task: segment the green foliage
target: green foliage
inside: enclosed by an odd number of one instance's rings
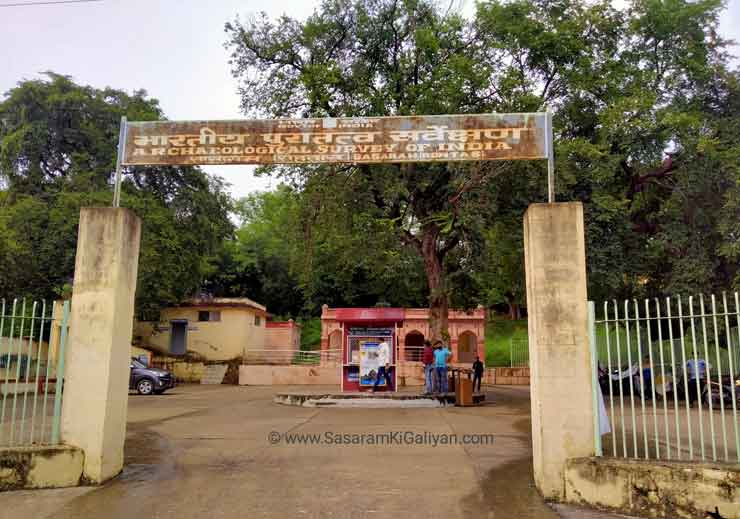
[[[234,237],[226,241],[216,268],[205,284],[208,291],[219,296],[247,296],[265,305],[271,313],[287,318],[297,316],[303,308],[303,295],[298,286],[298,278],[290,262],[296,255],[298,245],[295,232],[297,205],[296,195],[286,186],[280,186],[274,192],[256,193],[236,202],[235,211],[241,223]]]
[[[241,80],[244,112],[274,116],[363,116],[415,114],[536,111],[548,103],[555,112],[557,199],[584,201],[585,209],[590,298],[598,299],[713,291],[738,285],[740,249],[738,243],[738,74],[726,71],[725,43],[717,35],[720,0],[635,0],[624,10],[615,9],[608,0],[496,0],[479,4],[472,22],[439,10],[430,1],[326,0],[307,21],[262,18],[227,24],[234,74]],[[542,163],[488,164],[455,165],[357,166],[341,168],[297,167],[274,170],[294,184],[305,207],[301,219],[308,227],[338,201],[353,214],[352,219],[383,225],[364,225],[368,241],[393,239],[410,254],[423,258],[431,306],[524,303],[521,221],[528,204],[545,200],[545,177]],[[332,284],[316,284],[317,292],[351,292],[349,277]],[[310,269],[321,269],[326,260],[309,254]],[[343,247],[329,248],[331,263]]]
[[[716,34],[721,0],[633,0],[625,10],[615,9],[609,0],[495,0],[479,3],[473,21],[443,10],[430,0],[325,0],[308,20],[255,18],[226,24],[233,71],[240,84],[245,114],[275,117],[374,116],[420,114],[537,111],[549,104],[555,114],[557,199],[584,202],[590,299],[598,300],[718,291],[740,287],[740,85],[737,71],[727,70],[725,44]],[[280,176],[284,183],[276,192],[251,195],[236,206],[240,229],[232,235],[229,200],[221,183],[193,168],[127,168],[123,201],[145,219],[137,304],[147,312],[204,288],[218,295],[244,295],[265,303],[273,314],[288,317],[317,315],[322,304],[337,306],[430,306],[444,316],[447,306],[525,304],[521,221],[528,204],[546,200],[545,169],[543,162],[272,167],[261,172]],[[0,292],[48,297],[64,292],[72,277],[77,213],[84,204],[108,205],[120,115],[139,120],[163,118],[158,103],[144,93],[82,87],[62,76],[50,74],[47,80],[22,82],[0,106]]]
[[[284,17],[273,23],[263,15],[245,24],[238,21],[227,24],[234,72],[241,80],[243,109],[248,113],[271,116],[367,116],[475,112],[484,108],[475,96],[485,76],[467,49],[474,41],[462,17],[441,15],[432,3],[424,1],[393,2],[385,1],[326,1],[316,13],[303,23]],[[458,247],[463,241],[473,241],[484,221],[480,198],[471,192],[498,171],[489,165],[419,164],[408,165],[283,168],[277,171],[301,190],[303,230],[307,251],[302,282],[310,302],[322,294],[329,304],[340,301],[356,305],[377,302],[369,295],[384,294],[379,299],[402,305],[427,297],[431,307],[440,309],[442,320],[434,328],[439,336],[444,330],[451,286],[447,274],[459,271],[456,266],[472,253],[472,248]],[[422,267],[427,287],[419,287],[413,270]],[[455,249],[456,258],[445,263],[446,256]]]
[[[300,349],[303,351],[314,351],[320,349],[321,335],[321,322],[320,318],[312,318],[301,321],[302,326],[301,333],[301,344]]]
[[[513,339],[518,346],[522,345],[527,339],[527,320],[489,320],[486,325],[485,336],[485,348],[486,354],[485,363],[487,367],[503,366],[508,367],[511,361],[511,342]]]
[[[414,306],[424,303],[422,269],[416,257],[399,248],[381,222],[347,209],[347,203],[339,199],[325,201],[316,212],[311,206],[311,190],[300,192],[282,184],[273,192],[257,193],[239,201],[236,206],[241,225],[233,240],[229,240],[224,248],[217,273],[205,283],[208,290],[217,295],[247,295],[265,304],[270,312],[283,318],[317,314],[322,304],[334,306],[371,306],[387,297],[400,306]],[[368,237],[373,237],[374,244],[368,244]]]
[[[46,80],[20,82],[0,104],[0,187],[0,250],[0,294],[48,299],[65,296],[73,279],[79,211],[82,206],[109,206],[112,198],[112,177],[115,167],[117,137],[121,115],[137,121],[163,118],[156,100],[148,98],[143,90],[130,95],[121,91],[79,86],[66,77],[48,72]],[[212,270],[215,256],[233,229],[228,217],[231,202],[221,181],[206,175],[197,168],[130,168],[126,170],[121,203],[142,217],[142,238],[136,306],[141,313],[156,314],[161,305],[172,303],[198,292],[203,277]]]

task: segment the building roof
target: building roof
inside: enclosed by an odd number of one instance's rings
[[[426,321],[429,317],[429,308],[402,308],[382,307],[360,308],[331,308],[326,305],[322,306],[322,313],[321,318],[325,320],[332,320],[350,322],[368,322],[377,321],[390,322],[422,319]],[[452,321],[457,320],[485,320],[485,308],[479,307],[471,310],[449,310],[448,319]]]
[[[267,315],[266,307],[247,298],[226,298],[204,297],[195,297],[176,306],[183,307],[219,307],[242,308],[250,309],[262,315]]]
[[[289,321],[266,321],[266,328],[295,328],[293,327],[299,328],[303,326],[299,323],[295,323],[291,318]]]

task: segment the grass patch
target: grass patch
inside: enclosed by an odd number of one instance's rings
[[[606,326],[602,323],[596,325],[595,333],[597,356],[602,365],[606,367],[610,354],[611,368],[616,368],[620,360],[623,367],[628,366],[628,358],[633,364],[641,364],[641,358],[652,352],[653,362],[656,366],[661,364],[661,350],[664,365],[675,365],[678,369],[683,365],[683,361],[693,357],[693,343],[686,327],[682,356],[680,336],[675,330],[673,343],[669,340],[667,332],[663,332],[662,344],[656,331],[652,330],[649,337],[646,325],[642,324],[638,329],[632,324],[628,333],[626,328],[622,323],[617,327],[613,324],[609,325],[608,342]],[[528,345],[527,319],[515,321],[505,320],[495,320],[487,323],[485,341],[487,366],[509,366],[511,361],[511,345],[513,340],[515,361],[526,359]],[[726,347],[719,346],[719,363],[723,374],[729,374],[729,366],[731,361],[736,374],[740,365],[740,341],[734,338],[738,333],[734,329],[730,335],[732,344],[732,359]],[[717,349],[710,329],[706,351],[700,329],[697,338],[697,357],[706,359],[716,369],[718,365],[717,360]],[[619,358],[617,354],[617,339],[619,343]]]
[[[486,366],[492,367],[499,366],[511,366],[511,346],[512,340],[518,353],[526,343],[528,337],[527,320],[522,320],[493,320],[486,323],[485,342],[486,359],[485,360]]]

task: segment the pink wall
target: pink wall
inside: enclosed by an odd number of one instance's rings
[[[380,311],[384,312],[382,317],[394,316],[399,319],[400,327],[396,330],[399,341],[399,355],[401,359],[411,358],[405,354],[405,340],[407,335],[412,332],[420,332],[426,340],[429,336],[429,314],[428,309],[420,309],[408,308],[404,309],[388,308],[354,308],[350,309],[336,308],[330,308],[324,304],[321,319],[322,324],[321,345],[322,350],[333,349],[335,345],[330,345],[330,337],[333,332],[343,329],[343,321],[357,315],[371,317]],[[469,332],[475,335],[478,356],[485,359],[485,308],[479,307],[470,311],[453,310],[449,312],[449,330],[451,337],[451,347],[453,354],[452,362],[457,362],[459,358],[458,344],[460,336],[465,332]],[[475,354],[465,361],[472,363]]]

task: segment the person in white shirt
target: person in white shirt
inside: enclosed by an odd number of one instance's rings
[[[392,388],[390,373],[390,352],[388,343],[384,340],[378,345],[378,363],[379,365],[375,382],[373,387],[372,392],[376,391],[382,377],[384,377],[386,382],[386,386],[390,391]]]

